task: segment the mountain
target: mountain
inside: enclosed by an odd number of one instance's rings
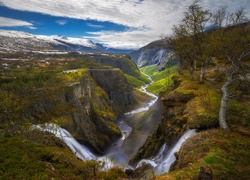
[[[106,46],[99,43],[96,43],[96,45],[98,48],[106,53],[117,54],[128,54],[132,52],[133,50],[122,49],[118,49],[106,47]]]
[[[138,50],[134,51],[129,54],[133,60],[137,63],[138,67],[141,67],[149,65],[157,64],[159,67],[159,69],[163,69],[166,65],[170,66],[177,63],[176,59],[177,59],[173,51],[165,40],[157,40],[159,41],[155,41],[143,47]]]
[[[128,53],[132,51],[126,50],[114,49],[106,47],[101,44],[96,44],[90,40],[79,38],[67,37],[59,35],[46,36],[44,35],[35,35],[30,33],[19,31],[0,30],[0,49],[3,49],[20,51],[75,51],[87,53],[89,52],[108,53]]]

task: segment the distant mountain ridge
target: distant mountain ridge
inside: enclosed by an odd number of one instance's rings
[[[131,52],[132,50],[115,49],[106,47],[99,43],[96,44],[90,40],[79,38],[67,37],[59,35],[45,36],[47,35],[35,35],[27,32],[7,30],[1,30],[0,28],[0,50],[2,49],[28,51],[74,51],[83,52],[90,53],[88,52],[107,53],[124,53],[126,54]]]
[[[137,50],[132,52],[129,54],[136,64],[140,67],[157,64],[159,68],[159,70],[163,68],[167,65],[171,66],[172,65],[177,63],[177,58],[173,50],[168,44],[165,40],[160,40],[152,42],[151,43]]]

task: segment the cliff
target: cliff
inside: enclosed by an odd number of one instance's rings
[[[169,173],[163,174],[153,178],[158,179],[200,179],[200,177],[208,176],[212,179],[247,179],[249,176],[249,162],[246,157],[248,157],[250,144],[249,137],[250,137],[249,124],[249,96],[249,80],[245,79],[240,79],[232,85],[230,93],[234,92],[234,96],[229,103],[227,114],[227,121],[232,131],[226,131],[219,128],[218,118],[221,95],[221,87],[225,79],[224,69],[225,65],[221,64],[218,68],[210,67],[207,72],[205,82],[199,84],[197,75],[194,81],[189,79],[188,71],[183,71],[183,75],[176,75],[172,78],[174,82],[172,89],[162,92],[160,98],[163,104],[163,113],[159,124],[148,138],[145,144],[140,149],[138,153],[130,162],[135,165],[140,159],[148,159],[155,157],[163,143],[166,143],[168,149],[173,147],[178,138],[188,129],[197,129],[196,134],[186,141],[181,148],[179,152],[175,153],[177,161],[172,166]]]
[[[35,103],[31,111],[35,117],[41,116],[42,118],[53,115],[54,119],[59,119],[57,123],[66,129],[80,142],[86,145],[99,154],[102,154],[104,150],[112,144],[120,135],[120,131],[116,124],[116,117],[127,110],[132,106],[138,104],[134,97],[133,89],[121,71],[117,69],[91,69],[86,72],[80,78],[80,80],[63,86],[60,89],[56,94],[51,93],[49,98],[55,97],[52,99],[47,98],[49,97],[40,98]]]
[[[218,126],[218,114],[216,108],[218,108],[218,95],[211,91],[209,92],[204,89],[201,84],[198,84],[194,82],[191,82],[185,78],[178,76],[173,76],[174,84],[173,90],[165,92],[161,94],[161,100],[163,104],[163,112],[161,120],[159,124],[155,130],[148,138],[144,146],[140,149],[138,154],[132,159],[131,163],[137,163],[140,159],[149,158],[157,154],[158,151],[164,142],[169,147],[188,129],[196,129],[201,130],[213,128]]]
[[[118,68],[125,74],[127,74],[136,78],[139,78],[140,76],[140,72],[135,62],[127,55],[93,55],[93,56],[97,61],[97,62],[110,66],[114,68]]]

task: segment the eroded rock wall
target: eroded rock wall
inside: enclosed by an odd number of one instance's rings
[[[88,146],[91,149],[98,154],[102,154],[108,146],[109,147],[121,134],[118,127],[116,124],[116,120],[117,116],[127,111],[129,107],[137,104],[133,94],[133,89],[120,69],[91,69],[77,82],[61,86],[61,91],[57,91],[50,94],[50,96],[38,98],[31,110],[30,110],[37,119],[38,115],[42,118],[49,117],[53,119],[57,119],[58,124],[62,126],[66,129],[81,143]],[[44,122],[50,121],[49,119]]]

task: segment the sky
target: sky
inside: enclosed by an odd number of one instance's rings
[[[96,43],[102,43],[109,47],[121,49],[137,49],[153,41],[160,39],[165,36],[171,34],[171,29],[173,25],[179,23],[188,6],[195,2],[192,0],[0,0],[0,29],[23,31],[41,35],[61,35],[69,37],[77,37],[91,40]],[[247,16],[250,17],[250,5],[249,0],[201,0],[200,5],[205,8],[213,11],[222,5],[227,5],[229,11],[233,12],[243,6],[248,13]]]

